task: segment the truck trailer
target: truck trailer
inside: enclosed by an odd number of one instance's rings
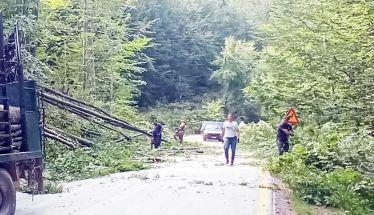
[[[42,179],[44,150],[43,151],[42,136],[43,124],[40,113],[36,81],[32,80],[26,80],[23,72],[22,57],[22,34],[17,25],[5,35],[3,22],[3,18],[0,13],[0,215],[14,215],[16,207],[16,191],[19,187],[19,183],[22,178],[27,182],[32,192],[43,192],[43,177]]]

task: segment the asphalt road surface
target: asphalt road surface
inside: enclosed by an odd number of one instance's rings
[[[152,169],[142,171],[119,173],[104,177],[73,182],[64,184],[64,193],[32,196],[17,192],[17,206],[16,215],[98,215],[225,215],[268,215],[273,214],[273,208],[271,184],[271,179],[269,175],[263,172],[257,167],[250,165],[253,161],[250,156],[239,149],[235,166],[225,166],[221,142],[204,142],[205,148],[202,154],[193,153],[175,157],[169,157],[170,162],[166,162],[158,165]],[[188,136],[186,141],[202,141],[201,136]]]

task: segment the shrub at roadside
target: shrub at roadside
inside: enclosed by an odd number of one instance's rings
[[[110,143],[98,144],[91,148],[80,148],[73,150],[66,149],[65,147],[58,144],[51,143],[47,144],[47,162],[45,178],[51,181],[69,181],[83,179],[106,175],[117,172],[145,169],[147,166],[142,163],[131,161],[132,156],[134,153],[134,147],[121,143]]]
[[[241,136],[241,143],[249,147],[257,155],[265,158],[277,155],[276,136],[276,132],[274,128],[270,124],[263,121],[259,121],[258,123],[253,123],[249,124],[240,130]]]
[[[373,138],[364,131],[357,131],[353,133],[349,129],[345,129],[336,124],[326,124],[320,127],[313,125],[295,128],[295,137],[291,138],[292,151],[280,157],[276,155],[277,149],[275,140],[276,132],[276,128],[265,122],[260,122],[256,124],[250,124],[242,129],[242,142],[250,147],[257,155],[267,159],[267,167],[274,174],[280,176],[299,197],[312,204],[333,206],[343,209],[346,214],[362,215],[363,214],[374,214],[374,196],[373,159],[374,143]]]

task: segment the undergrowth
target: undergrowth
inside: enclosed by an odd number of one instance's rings
[[[46,167],[45,178],[49,181],[70,181],[91,178],[107,175],[113,173],[119,172],[139,170],[148,168],[148,166],[142,163],[132,160],[134,154],[136,149],[135,147],[145,147],[141,145],[135,146],[135,143],[128,143],[133,145],[127,145],[123,143],[111,143],[113,142],[98,144],[91,148],[79,148],[72,150],[53,142],[48,142],[46,146],[47,155],[46,160]]]
[[[291,151],[281,156],[277,156],[277,147],[275,139],[276,133],[275,127],[265,122],[259,122],[259,123],[247,125],[242,131],[242,135],[241,142],[249,147],[257,156],[267,160],[267,167],[272,173],[281,177],[295,193],[299,197],[303,200],[309,203],[322,206],[332,206],[342,209],[344,214],[361,215],[370,214],[374,214],[374,156],[372,152],[374,151],[374,138],[368,134],[366,130],[353,131],[340,125],[331,123],[320,126],[312,125],[295,128],[295,135],[290,141],[291,147]]]

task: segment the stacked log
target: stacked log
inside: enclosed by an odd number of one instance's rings
[[[20,148],[22,144],[22,131],[20,121],[20,109],[17,107],[11,107],[13,106],[9,107],[9,119],[11,124],[10,125],[11,135],[10,133],[11,139],[11,145],[7,144],[9,135],[6,131],[6,127],[4,124],[0,124],[0,153],[5,152],[11,151],[12,149],[15,150],[20,150]],[[0,112],[0,122],[4,122],[4,112]],[[0,104],[0,110],[4,110],[4,106]]]
[[[21,108],[17,107],[10,106],[9,108],[10,110],[9,119],[12,124],[20,124],[20,109]],[[0,121],[3,122],[4,120],[4,112],[0,112]],[[1,103],[0,106],[0,110],[4,110],[4,107]]]
[[[20,148],[23,142],[22,132],[21,125],[19,124],[12,124],[11,127],[11,146],[8,146],[7,142],[8,136],[7,132],[5,130],[5,126],[3,125],[1,125],[0,130],[0,153],[12,150],[20,150]]]
[[[10,118],[11,126],[10,124],[11,132],[11,143],[10,147],[8,143],[8,135],[6,131],[6,127],[4,124],[0,124],[0,153],[8,152],[12,150],[15,151],[19,151],[23,143],[22,128],[20,123],[21,119],[20,114],[20,108],[11,106],[9,114]],[[93,142],[84,138],[80,137],[76,135],[65,132],[61,129],[56,128],[51,126],[44,128],[43,135],[47,138],[55,140],[68,146],[73,148],[77,146],[85,146],[89,147],[93,146]],[[4,122],[4,116],[2,112],[0,112],[0,122]],[[0,105],[0,110],[3,110],[3,105]]]

